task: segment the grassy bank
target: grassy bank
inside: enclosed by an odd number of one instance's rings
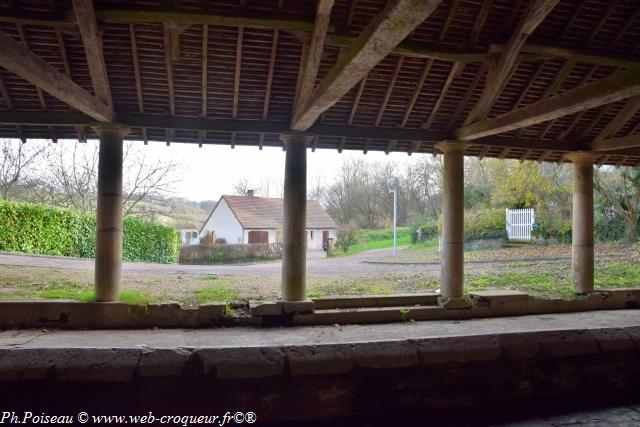
[[[334,255],[339,256],[352,255],[369,250],[378,249],[389,248],[393,247],[393,229],[384,229],[380,230],[366,229],[356,231],[354,242],[349,248],[348,252],[336,251]],[[411,244],[411,239],[412,227],[397,227],[397,246],[406,246]]]

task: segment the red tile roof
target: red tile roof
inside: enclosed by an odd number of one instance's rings
[[[241,224],[245,229],[256,228],[264,229],[271,228],[281,228],[283,224],[283,213],[284,211],[282,198],[270,198],[237,196],[223,195],[221,199],[225,200]],[[307,200],[307,228],[337,228],[336,224],[321,205],[315,200]]]

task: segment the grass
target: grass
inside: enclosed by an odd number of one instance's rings
[[[195,290],[195,293],[200,304],[203,304],[213,302],[228,302],[240,299],[240,292],[227,284],[221,284],[218,286],[209,286]]]
[[[143,308],[154,302],[176,301],[190,306],[212,302],[231,302],[255,299],[273,299],[279,296],[280,277],[279,273],[256,276],[216,274],[124,274],[121,301]],[[478,263],[468,266],[465,276],[466,291],[497,289],[521,290],[535,296],[549,298],[575,298],[571,278],[570,260],[566,259],[558,262],[544,262],[518,261],[523,254],[506,248],[494,253],[487,252],[488,264]],[[81,270],[10,266],[0,265],[0,300],[60,300],[91,301],[95,300],[93,288],[93,271]],[[360,295],[385,295],[399,293],[432,292],[440,288],[438,266],[431,266],[423,270],[415,269],[405,272],[366,274],[356,276],[336,275],[308,275],[308,297]],[[606,249],[617,256],[610,258],[600,258],[596,265],[595,288],[625,287],[640,286],[640,265],[637,253],[615,247]],[[491,257],[503,259],[508,257],[511,253],[514,261],[507,263],[491,263]],[[409,249],[426,248],[436,243],[429,242],[423,245],[414,245]],[[406,249],[400,254],[412,256],[420,253]]]
[[[466,291],[477,291],[491,289],[508,289],[519,290],[537,296],[549,298],[554,298],[558,297],[567,298],[572,298],[576,296],[571,284],[567,278],[548,272],[535,273],[533,272],[521,272],[513,271],[504,273],[488,274],[473,278],[468,279],[466,285]]]
[[[363,229],[356,232],[355,237],[355,243],[351,245],[347,253],[338,250],[334,251],[333,256],[341,256],[352,255],[369,250],[378,249],[389,248],[393,247],[393,228],[386,229]],[[411,244],[411,239],[412,227],[397,227],[397,242],[398,246],[405,246]]]

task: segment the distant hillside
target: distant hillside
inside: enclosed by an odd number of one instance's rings
[[[156,218],[157,222],[176,228],[192,228],[199,229],[202,225],[216,202],[212,200],[198,202],[180,197],[172,197],[168,198],[157,198],[147,201],[150,208],[155,210],[159,213]]]

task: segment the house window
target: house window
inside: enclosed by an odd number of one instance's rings
[[[197,232],[195,231],[193,232],[192,233],[192,237],[193,239],[197,238]]]
[[[310,232],[310,237],[313,241],[314,236],[314,232],[312,229]]]

